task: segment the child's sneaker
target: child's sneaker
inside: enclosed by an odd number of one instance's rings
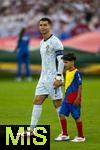
[[[80,137],[76,136],[73,140],[70,141],[75,142],[84,142],[86,140],[85,137]]]
[[[70,139],[71,138],[67,135],[63,135],[61,134],[56,138],[53,140],[58,141],[65,141]]]

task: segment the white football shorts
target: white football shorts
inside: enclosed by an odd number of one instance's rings
[[[36,87],[35,96],[40,95],[50,95],[53,101],[54,100],[62,99],[62,88],[61,87],[54,89],[53,83],[51,82],[45,82],[47,81],[44,82],[41,80],[40,79]]]

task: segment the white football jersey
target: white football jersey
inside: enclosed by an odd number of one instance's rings
[[[57,73],[57,56],[59,55],[63,55],[63,46],[61,42],[56,36],[52,35],[46,40],[47,41],[43,40],[40,43],[40,51],[42,62],[42,69],[41,73],[40,80],[44,81],[48,81],[46,82],[53,80]]]

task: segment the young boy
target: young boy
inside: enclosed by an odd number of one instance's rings
[[[66,54],[62,57],[64,64],[65,67],[67,71],[66,70],[65,87],[65,96],[61,106],[61,108],[59,112],[60,119],[60,123],[62,128],[62,133],[56,138],[54,139],[57,141],[69,140],[70,138],[67,131],[67,121],[66,117],[68,117],[70,113],[75,120],[77,128],[78,134],[73,140],[70,141],[75,142],[84,142],[85,140],[84,134],[83,133],[83,129],[82,122],[80,117],[81,103],[81,99],[82,85],[82,81],[81,74],[78,69],[73,65],[75,65],[76,57],[73,53],[69,53],[67,54]]]

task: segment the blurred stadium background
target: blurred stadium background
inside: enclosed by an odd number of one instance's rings
[[[5,71],[16,72],[16,54],[13,53],[14,49],[16,46],[17,38],[20,31],[22,27],[27,27],[31,32],[33,36],[30,43],[31,63],[31,69],[32,73],[36,73],[40,72],[40,63],[39,44],[41,37],[38,27],[38,22],[40,18],[46,16],[51,18],[53,23],[53,33],[61,39],[64,45],[65,51],[74,51],[77,55],[78,59],[77,64],[85,74],[100,74],[100,11],[99,7],[100,5],[100,1],[98,0],[75,0],[77,1],[69,0],[50,0],[46,1],[40,0],[37,1],[33,0],[0,0],[0,69],[1,71]]]

